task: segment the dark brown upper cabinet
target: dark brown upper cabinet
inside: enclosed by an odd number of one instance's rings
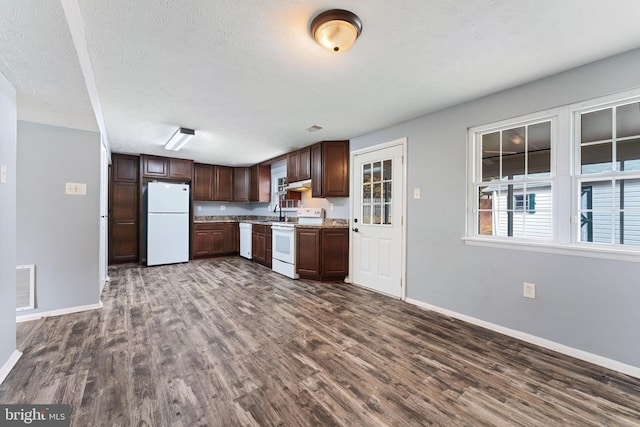
[[[213,198],[213,190],[212,186],[213,178],[213,165],[200,164],[194,163],[194,176],[192,189],[193,193],[193,197],[195,201],[211,201]]]
[[[202,164],[194,164],[194,172],[193,193],[195,201],[233,201],[233,194],[234,190],[233,183],[233,167]]]
[[[251,167],[250,199],[251,202],[270,202],[271,192],[271,165],[258,164]]]
[[[193,161],[191,160],[170,158],[157,156],[141,155],[140,158],[142,173],[142,178],[159,178],[180,180],[191,181],[192,175]]]
[[[288,183],[310,179],[311,177],[310,147],[305,147],[287,155],[287,181]]]
[[[153,156],[145,155],[141,155],[140,159],[142,167],[142,174],[143,178],[168,178],[169,174],[169,159],[165,157]]]
[[[234,188],[233,183],[233,169],[235,168],[224,166],[213,166],[213,201],[233,201],[233,192]]]
[[[193,172],[193,160],[182,159],[170,158],[169,165],[169,179],[181,179],[191,181]]]
[[[250,200],[251,169],[248,167],[234,167],[233,170],[233,201],[240,202],[249,202]]]
[[[342,141],[325,141],[314,144],[311,148],[311,163],[312,197],[349,197],[349,140]]]

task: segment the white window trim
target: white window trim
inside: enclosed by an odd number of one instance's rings
[[[577,219],[580,203],[580,196],[577,186],[580,181],[598,178],[598,174],[580,175],[580,169],[578,151],[579,144],[576,137],[576,115],[627,102],[640,101],[640,88],[546,110],[467,129],[467,189],[465,235],[462,239],[467,245],[596,258],[635,262],[640,262],[640,247],[580,242],[580,230]],[[551,119],[551,137],[552,227],[552,241],[543,241],[493,236],[482,236],[477,234],[477,212],[474,188],[481,160],[477,153],[478,145],[476,138],[478,134],[540,121]]]

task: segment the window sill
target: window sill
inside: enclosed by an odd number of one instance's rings
[[[549,242],[538,242],[511,240],[495,238],[469,237],[462,237],[465,244],[473,246],[480,246],[513,250],[517,250],[575,256],[633,262],[640,262],[640,248],[636,249],[625,249],[608,247],[599,245],[583,244],[564,244]]]

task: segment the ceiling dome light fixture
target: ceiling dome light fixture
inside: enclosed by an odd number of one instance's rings
[[[338,9],[332,9],[321,13],[312,20],[310,28],[311,33],[317,42],[322,46],[328,50],[337,53],[347,50],[355,41],[362,32],[362,23],[359,17],[350,11]]]

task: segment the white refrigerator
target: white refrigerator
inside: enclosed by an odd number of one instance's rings
[[[189,210],[190,204],[189,185],[158,182],[149,182],[147,189],[147,266],[185,262],[189,261]]]

